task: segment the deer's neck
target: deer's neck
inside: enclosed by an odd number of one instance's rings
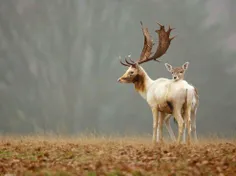
[[[134,83],[135,89],[145,100],[147,96],[147,92],[149,88],[153,82],[153,81],[143,69],[141,68],[139,75],[137,75],[133,83]]]

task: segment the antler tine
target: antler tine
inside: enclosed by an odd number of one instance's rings
[[[170,24],[167,32],[169,36],[170,34],[170,32],[176,28],[172,28],[171,29]]]
[[[162,26],[164,25],[162,25],[158,22],[156,22],[160,27]]]
[[[119,55],[119,60],[121,64],[125,66],[129,66],[129,65],[123,62],[120,56]]]
[[[176,36],[169,38],[170,34],[170,32],[175,28],[171,28],[169,25],[169,28],[166,32],[165,29],[164,25],[161,25],[158,21],[157,23],[160,27],[160,29],[155,31],[158,35],[159,39],[159,44],[154,55],[149,58],[145,58],[145,59],[139,61],[138,63],[141,64],[148,61],[153,60],[158,61],[156,62],[160,62],[161,61],[157,58],[159,58],[163,55],[165,54],[168,49],[171,42]]]
[[[170,38],[169,37],[170,42],[175,38],[178,36],[176,35],[174,36]]]
[[[165,27],[163,26],[165,25],[163,25],[158,22],[156,22],[160,27],[161,28]]]
[[[144,38],[144,42],[142,52],[141,52],[139,60],[136,62],[140,62],[141,60],[145,60],[147,58],[151,55],[151,51],[154,44],[153,45],[153,41],[150,34],[148,30],[148,28],[144,28],[143,25],[142,21],[140,21],[141,27],[142,25],[142,30]]]
[[[125,66],[129,66],[127,67],[136,65],[136,62],[131,59],[129,55],[128,57],[125,57],[125,63],[123,62],[122,61],[120,57],[120,63]],[[130,59],[129,60],[131,61],[128,61],[128,59],[129,57]]]
[[[125,59],[126,63],[130,65],[133,65],[133,63],[130,63],[127,59],[126,57]]]
[[[134,64],[135,64],[135,60],[134,62],[131,58],[130,61]]]
[[[129,66],[130,65],[123,63],[120,59],[120,63],[125,66]]]

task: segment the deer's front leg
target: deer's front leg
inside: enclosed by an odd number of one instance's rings
[[[158,118],[158,113],[157,108],[152,108],[153,120],[153,134],[152,143],[155,144],[157,139],[157,132]]]
[[[163,140],[163,120],[165,116],[165,113],[164,112],[160,112],[158,126],[159,135],[158,136],[159,139],[157,140],[160,141],[162,144]]]

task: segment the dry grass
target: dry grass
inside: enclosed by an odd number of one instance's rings
[[[27,175],[86,175],[90,176],[101,175],[113,176],[130,175],[138,176],[145,175],[159,175],[163,176],[172,175],[232,175],[236,172],[236,141],[232,140],[208,139],[203,140],[197,144],[193,144],[192,146],[180,145],[169,143],[153,146],[151,143],[151,137],[146,138],[142,137],[128,137],[120,138],[102,137],[98,138],[94,137],[63,137],[21,136],[9,136],[7,137],[0,137],[0,172],[3,176],[4,174]]]

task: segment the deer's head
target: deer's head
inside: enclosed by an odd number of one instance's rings
[[[189,62],[185,62],[181,67],[171,67],[173,66],[167,63],[165,63],[165,66],[168,71],[172,74],[172,79],[176,81],[181,80],[185,79],[184,78],[185,73],[188,68]]]
[[[126,57],[125,59],[125,63],[121,61],[119,62],[123,65],[129,67],[122,77],[118,78],[118,82],[123,83],[134,83],[140,80],[142,80],[141,77],[143,76],[143,72],[141,67],[140,64],[153,60],[159,62],[158,58],[165,54],[168,49],[171,42],[175,37],[176,36],[169,38],[171,30],[173,30],[174,29],[169,27],[168,31],[165,31],[165,27],[159,23],[157,23],[160,27],[160,29],[154,31],[158,34],[159,40],[159,44],[154,55],[150,57],[153,45],[154,45],[151,37],[149,33],[148,28],[144,28],[142,22],[140,22],[142,27],[142,30],[144,38],[144,42],[142,51],[140,55],[140,57],[137,61],[133,61],[131,58],[129,62]]]
[[[129,66],[129,67],[126,71],[118,80],[118,82],[123,83],[135,83],[142,74],[140,67],[138,64],[136,64]]]

